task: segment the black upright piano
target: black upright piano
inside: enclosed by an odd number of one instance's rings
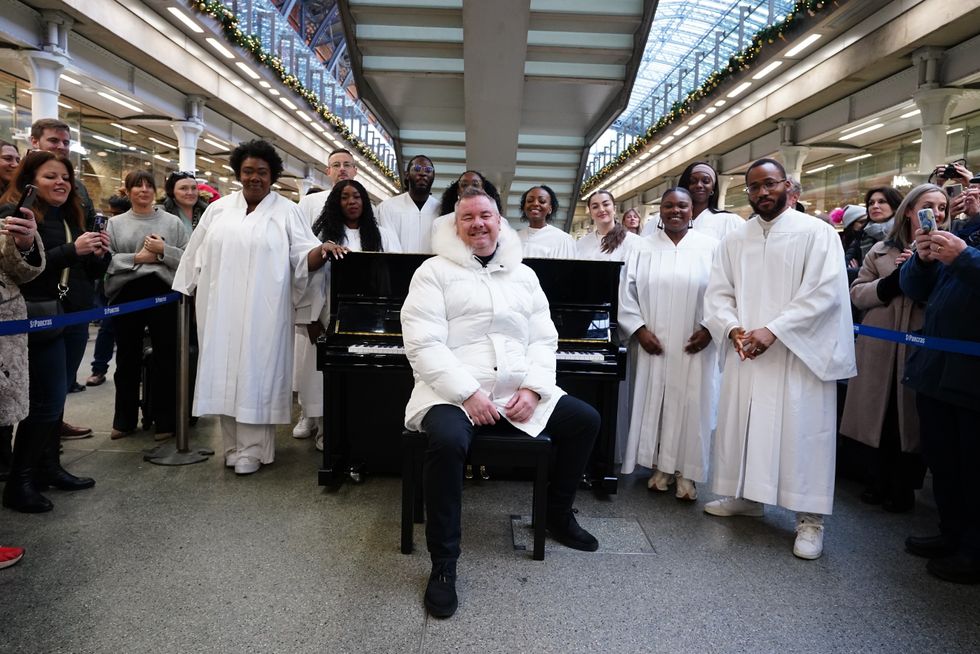
[[[401,338],[400,310],[414,272],[429,255],[377,253],[351,253],[331,264],[330,323],[317,344],[317,367],[324,374],[324,442],[323,465],[318,474],[319,485],[335,486],[352,474],[359,475],[361,466],[370,471],[399,473],[401,466],[401,438],[405,408],[414,383]],[[625,351],[617,336],[618,291],[621,263],[577,260],[527,259],[523,262],[536,272],[550,305],[552,317],[558,331],[557,380],[560,387],[598,409],[603,422],[585,480],[597,493],[612,494],[618,489],[615,471],[615,443],[619,382],[625,375]]]

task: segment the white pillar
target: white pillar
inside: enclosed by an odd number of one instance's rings
[[[199,136],[203,131],[203,123],[198,120],[186,120],[175,122],[172,126],[177,137],[179,152],[179,170],[196,173],[196,152]]]
[[[732,180],[732,176],[723,174],[719,171],[717,181],[718,209],[725,209],[727,192]]]
[[[301,198],[305,196],[314,184],[314,180],[313,178],[315,171],[313,166],[309,164],[304,164],[304,177],[297,180],[299,192]]]
[[[798,181],[801,179],[803,164],[810,150],[809,146],[803,146],[787,144],[781,144],[779,147],[780,156],[782,160],[788,176],[792,177]]]
[[[32,122],[44,118],[58,118],[59,114],[58,102],[60,95],[60,75],[71,59],[63,55],[45,51],[27,51],[22,55],[30,69]]]
[[[963,90],[954,88],[926,88],[916,92],[913,97],[917,107],[921,112],[921,139],[918,171],[926,176],[937,166],[946,162],[947,140],[946,132],[949,126],[949,117],[959,99],[963,94]]]

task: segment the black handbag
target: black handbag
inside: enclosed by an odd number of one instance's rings
[[[64,267],[58,286],[58,297],[54,299],[42,300],[25,300],[28,319],[44,319],[59,316],[65,314],[62,301],[69,289],[68,285],[69,267]],[[48,343],[61,336],[65,327],[56,327],[28,333],[28,345],[39,345]],[[65,226],[66,242],[71,243],[71,234],[66,223]]]

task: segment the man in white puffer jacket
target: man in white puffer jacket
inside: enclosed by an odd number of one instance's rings
[[[572,508],[577,486],[585,469],[599,426],[599,415],[591,406],[564,393],[555,383],[557,333],[550,316],[548,302],[533,271],[521,263],[523,249],[516,233],[502,220],[494,201],[480,189],[467,189],[458,202],[454,221],[444,221],[433,231],[432,244],[436,256],[426,261],[415,273],[401,313],[405,349],[417,381],[406,410],[406,427],[429,434],[423,478],[427,517],[426,538],[433,566],[425,595],[425,606],[434,617],[450,617],[458,607],[455,588],[456,562],[460,553],[460,525],[463,464],[475,431],[517,429],[534,436],[544,432],[551,437],[557,452],[548,491],[547,528],[552,537],[571,548],[594,552],[599,546],[595,538],[576,523]]]

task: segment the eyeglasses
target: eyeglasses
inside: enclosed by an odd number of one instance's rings
[[[334,169],[351,169],[356,168],[352,162],[335,162],[331,164],[330,163],[329,168]]]
[[[747,185],[743,190],[749,195],[756,195],[764,188],[769,192],[776,190],[779,186],[787,181],[786,179],[777,180],[771,179],[767,179],[762,182],[755,182]]]
[[[432,166],[428,166],[414,165],[411,169],[412,172],[419,173],[424,173],[428,174],[434,172],[434,168]]]

